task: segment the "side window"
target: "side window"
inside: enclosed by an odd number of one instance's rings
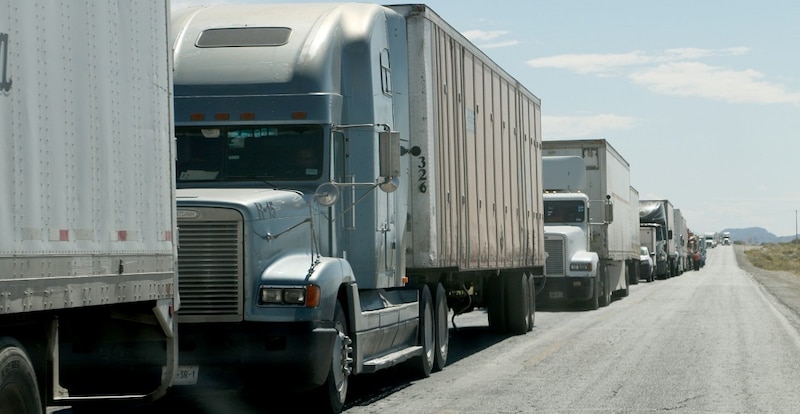
[[[380,56],[380,63],[381,79],[382,91],[385,95],[390,96],[392,95],[391,78],[391,69],[388,49],[382,49]]]

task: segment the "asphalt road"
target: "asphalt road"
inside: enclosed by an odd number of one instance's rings
[[[486,332],[485,316],[477,314],[455,318],[461,329],[453,333],[454,358],[444,370],[423,381],[387,381],[382,385],[369,381],[379,390],[361,400],[353,401],[346,413],[390,413],[589,412],[786,413],[797,412],[800,401],[800,328],[797,312],[800,283],[795,275],[759,271],[745,264],[738,265],[733,246],[720,246],[710,252],[706,267],[674,278],[632,286],[630,296],[596,311],[537,312],[535,330],[526,336],[494,338]],[[779,300],[770,291],[782,294]]]
[[[800,402],[800,277],[782,272],[767,272],[751,267],[741,254],[742,246],[721,246],[709,252],[706,267],[670,279],[633,285],[629,296],[596,311],[537,311],[535,330],[523,336],[502,336],[489,333],[485,312],[475,312],[455,318],[448,364],[444,370],[420,381],[397,369],[352,378],[346,413],[572,413],[577,412],[628,413],[667,412],[690,413],[795,413]],[[249,399],[236,393],[222,391],[170,399],[156,406],[145,406],[130,412],[243,413],[276,412],[272,409],[294,401],[302,412],[302,396],[271,396],[268,392]]]

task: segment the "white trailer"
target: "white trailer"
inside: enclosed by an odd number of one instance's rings
[[[80,405],[154,399],[166,393],[176,365],[177,349],[172,311],[176,308],[177,275],[176,234],[172,139],[171,60],[168,38],[169,7],[166,1],[109,1],[97,2],[0,0],[0,145],[0,323],[0,412],[42,414],[47,405]]]
[[[186,9],[174,15],[176,136],[178,151],[178,212],[181,231],[179,253],[182,307],[179,316],[182,372],[188,386],[226,386],[241,382],[274,387],[277,377],[286,388],[312,390],[322,411],[342,411],[350,375],[366,374],[408,362],[422,378],[445,367],[449,344],[448,316],[487,307],[490,327],[500,332],[523,334],[534,328],[534,279],[543,275],[540,100],[425,5],[321,4],[233,5]]]
[[[548,253],[547,280],[543,291],[537,299],[539,303],[556,302],[584,302],[592,309],[610,304],[612,297],[626,297],[629,292],[628,273],[626,267],[639,259],[638,234],[638,222],[634,222],[631,200],[630,171],[628,162],[605,140],[572,140],[568,141],[543,141],[543,185],[546,191],[544,196],[546,249]],[[567,177],[585,175],[585,183],[565,186],[563,180]],[[567,218],[556,213],[563,209],[576,209]],[[582,262],[587,257],[596,254],[596,264]],[[582,160],[581,164],[575,164],[574,159]]]

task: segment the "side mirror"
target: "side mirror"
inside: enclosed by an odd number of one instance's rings
[[[314,199],[321,205],[327,207],[331,206],[336,203],[339,197],[339,191],[338,187],[335,183],[331,182],[327,182],[322,184],[318,186],[314,194]]]
[[[397,189],[401,172],[400,154],[401,150],[400,145],[400,137],[398,132],[379,132],[379,173],[383,181],[379,187],[386,192],[391,192]]]

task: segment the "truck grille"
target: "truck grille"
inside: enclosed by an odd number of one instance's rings
[[[242,243],[242,220],[233,221],[201,221],[179,220],[179,241],[178,258],[180,305],[179,316],[181,322],[220,321],[240,320],[242,313],[242,276],[243,272]]]
[[[545,250],[547,254],[546,265],[546,275],[550,276],[565,275],[565,263],[564,244],[563,240],[557,239],[552,240],[545,240]]]

